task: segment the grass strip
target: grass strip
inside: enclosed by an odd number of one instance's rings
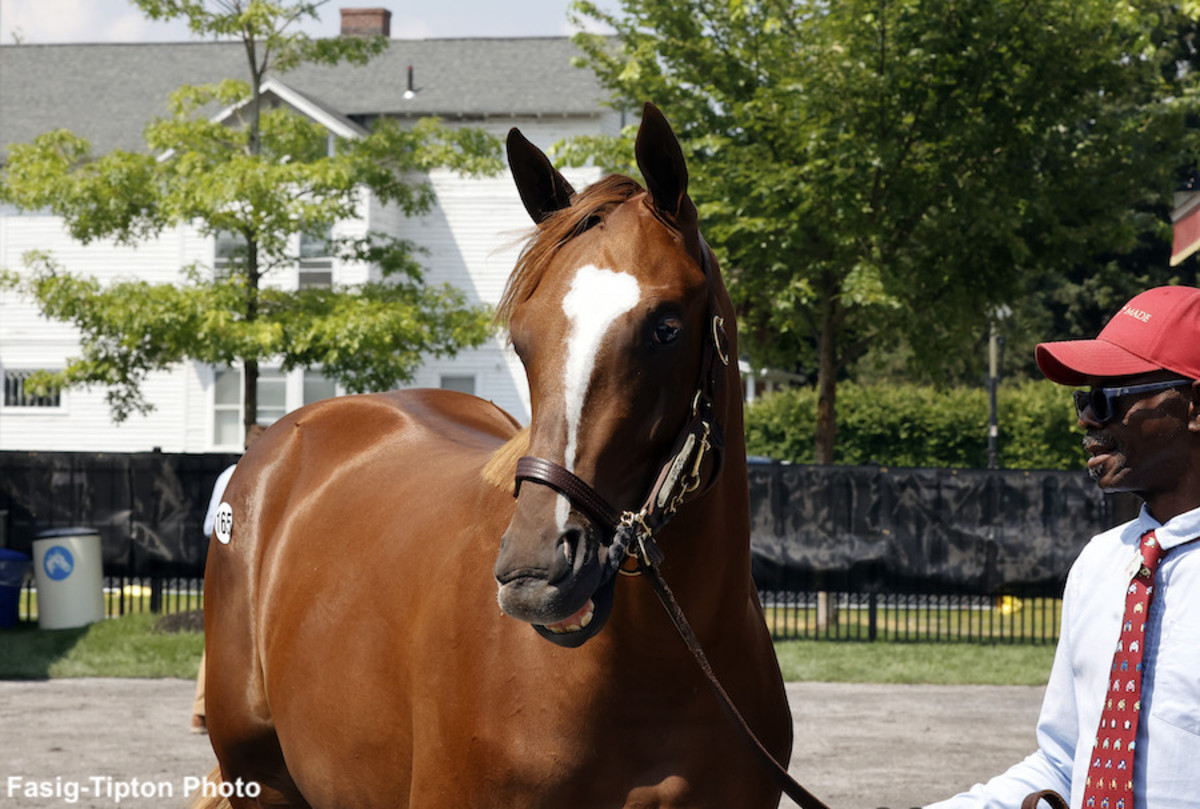
[[[781,641],[775,647],[785,681],[934,684],[1045,685],[1055,650],[1052,645],[957,643],[851,642],[843,641]],[[42,630],[27,622],[10,629],[0,629],[0,679],[37,679],[79,677],[194,678],[203,646],[203,635],[195,631],[163,632],[159,626],[160,617],[150,614],[133,614],[75,629]]]
[[[911,684],[981,685],[1046,685],[1054,655],[1054,645],[1012,644],[802,641],[784,641],[776,644],[777,655],[785,681],[809,681]]]
[[[98,622],[85,627],[56,630],[43,630],[31,623],[23,623],[13,628],[0,630],[0,679],[37,679],[82,677],[195,678],[203,646],[203,635],[198,632],[162,632],[155,628],[160,616],[149,614],[135,614]]]

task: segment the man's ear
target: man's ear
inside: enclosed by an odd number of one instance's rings
[[[1200,381],[1193,381],[1191,385],[1186,389],[1189,397],[1188,404],[1188,423],[1187,427],[1189,431],[1200,433]]]

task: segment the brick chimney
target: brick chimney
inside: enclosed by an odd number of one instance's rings
[[[357,36],[361,37],[378,36],[390,37],[390,23],[392,12],[385,8],[341,8],[340,12],[341,16],[341,36]]]

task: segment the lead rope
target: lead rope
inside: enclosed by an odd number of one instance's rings
[[[662,575],[657,563],[647,564],[643,561],[639,568],[649,579],[655,592],[680,636],[691,653],[718,699],[722,707],[751,749],[765,766],[778,787],[803,809],[829,809],[826,805],[791,777],[786,769],[765,747],[751,728],[718,679],[685,615]]]
[[[1022,809],[1038,809],[1040,801],[1044,800],[1054,809],[1070,809],[1067,802],[1058,792],[1051,790],[1042,790],[1028,795],[1022,803]]]

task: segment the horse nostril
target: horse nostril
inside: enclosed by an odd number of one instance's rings
[[[583,526],[569,521],[562,531],[549,525],[535,537],[510,536],[507,532],[500,539],[500,549],[493,570],[494,576],[502,586],[525,579],[536,580],[549,585],[558,585],[576,575],[578,565],[586,552],[587,534]]]
[[[557,540],[553,561],[548,572],[547,580],[551,583],[560,581],[573,573],[575,565],[575,561],[584,536],[583,528],[573,524],[568,524]]]

